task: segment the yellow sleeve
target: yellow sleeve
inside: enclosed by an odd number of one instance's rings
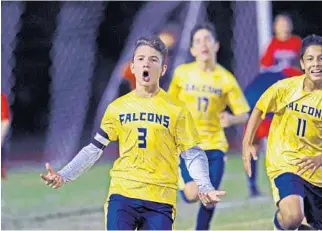
[[[101,123],[101,128],[107,135],[107,139],[111,141],[116,141],[118,138],[118,132],[117,125],[118,121],[117,120],[114,112],[112,108],[112,107],[109,106],[106,110],[102,120]]]
[[[181,90],[179,83],[179,79],[178,68],[176,68],[174,72],[174,74],[171,82],[169,86],[168,93],[170,95],[175,98],[177,98]]]
[[[198,144],[199,142],[198,132],[197,131],[192,117],[188,109],[184,108],[183,109],[180,114],[177,121],[175,131],[176,129],[176,142],[177,146],[181,152],[185,151],[190,148]]]
[[[234,115],[238,115],[249,112],[250,110],[249,104],[248,103],[244,95],[244,94],[236,80],[235,77],[231,76],[228,89],[226,95],[227,105],[229,106],[232,111]]]
[[[279,94],[278,89],[277,83],[276,83],[270,87],[262,94],[260,98],[257,102],[255,107],[262,111],[263,113],[261,117],[263,119],[265,119],[266,115],[266,114],[271,112],[274,113],[277,111],[278,105]]]

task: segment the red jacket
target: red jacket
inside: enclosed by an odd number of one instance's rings
[[[1,118],[2,122],[4,120],[8,120],[10,115],[9,114],[9,105],[6,97],[5,94],[1,93]]]
[[[266,50],[260,61],[261,65],[262,66],[267,68],[273,65],[276,65],[282,62],[284,63],[285,62],[287,66],[294,66],[295,62],[299,62],[298,61],[300,54],[301,45],[302,41],[300,37],[292,35],[287,41],[279,41],[275,36],[272,40]]]

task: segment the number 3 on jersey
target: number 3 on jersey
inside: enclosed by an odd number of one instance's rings
[[[145,128],[138,128],[138,141],[139,139],[138,147],[141,148],[146,148],[147,144],[146,135],[147,137],[147,129]]]
[[[305,135],[307,122],[305,119],[300,119],[299,117],[298,122],[296,135],[302,137],[306,136]]]

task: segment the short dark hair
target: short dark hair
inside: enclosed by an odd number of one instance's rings
[[[143,46],[148,46],[155,49],[156,50],[161,53],[162,57],[162,63],[163,65],[168,55],[168,50],[166,46],[158,36],[154,36],[154,35],[152,36],[144,36],[140,38],[136,41],[132,59],[133,60],[135,53],[138,47]]]
[[[202,29],[208,30],[211,33],[215,40],[216,40],[216,34],[215,27],[211,24],[207,22],[204,23],[195,25],[191,31],[190,36],[190,46],[194,45],[193,44],[193,40],[194,36],[196,33],[198,31]]]
[[[300,57],[303,58],[303,56],[308,47],[312,45],[317,45],[322,46],[322,36],[318,36],[318,35],[313,34],[311,35],[310,35],[306,37],[302,40],[302,44],[300,53]]]

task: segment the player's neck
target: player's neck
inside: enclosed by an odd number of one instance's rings
[[[160,89],[159,84],[157,84],[149,86],[143,86],[137,83],[136,84],[135,94],[140,97],[147,98],[152,97],[159,93]]]
[[[213,60],[201,61],[196,60],[198,67],[204,72],[213,72],[216,66],[216,61],[215,59],[211,59]]]
[[[321,90],[322,88],[322,81],[316,82],[314,82],[307,77],[306,77],[304,81],[304,83],[303,90],[307,92],[311,92],[317,90]]]

